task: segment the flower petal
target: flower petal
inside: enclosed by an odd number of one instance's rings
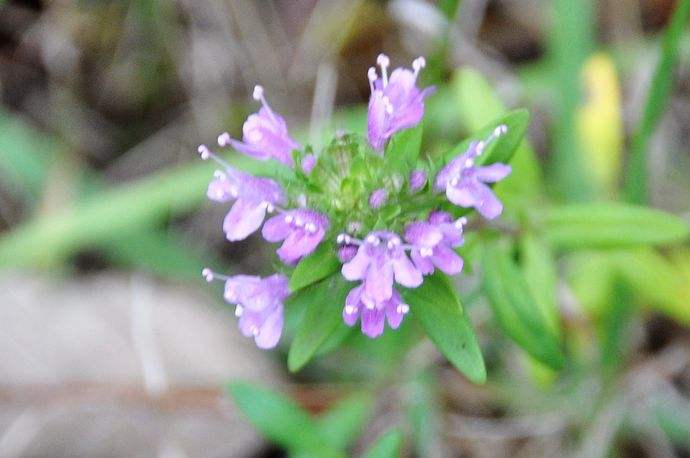
[[[483,182],[487,182],[492,183],[501,180],[507,176],[511,173],[511,166],[505,164],[499,163],[495,163],[490,165],[482,167],[475,167],[475,177],[479,180]]]
[[[419,250],[413,249],[410,254],[412,260],[419,271],[424,275],[428,275],[434,272],[434,267],[433,263],[429,257],[425,257],[421,256]]]
[[[231,209],[226,216],[223,223],[223,229],[229,241],[235,241],[242,240],[257,230],[261,225],[264,219],[266,211],[266,207],[263,203],[242,199],[238,199],[233,205]]]
[[[463,259],[453,250],[444,244],[439,244],[434,250],[432,257],[431,256],[433,262],[440,270],[449,275],[454,275],[461,272],[463,265]]]
[[[401,253],[399,256],[393,259],[393,267],[395,275],[395,280],[400,284],[409,288],[414,288],[419,286],[423,281],[422,273],[420,272],[410,260],[405,253]]]
[[[268,219],[263,226],[262,230],[262,234],[265,240],[272,243],[278,242],[284,240],[289,235],[291,228],[289,224],[285,220],[285,214],[278,214]]]
[[[370,264],[367,274],[365,284],[365,294],[377,304],[381,304],[392,296],[393,290],[394,270],[392,265],[388,258],[385,254],[379,254]]]
[[[481,184],[477,184],[477,202],[475,206],[478,212],[487,219],[493,219],[499,216],[502,212],[503,206],[494,193],[488,186]]]
[[[385,311],[377,308],[369,309],[364,307],[361,312],[361,329],[364,334],[371,338],[375,338],[383,334],[385,322]]]
[[[358,248],[357,253],[350,261],[344,264],[341,269],[342,275],[348,280],[352,281],[364,279],[369,266],[372,260],[368,253],[367,254],[366,246],[363,245]]]
[[[259,333],[255,337],[255,341],[258,347],[263,349],[267,349],[275,347],[279,341],[282,333],[283,323],[283,307],[282,304],[277,307],[268,315],[259,329]]]

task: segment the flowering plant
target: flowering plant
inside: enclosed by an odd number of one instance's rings
[[[504,208],[490,186],[510,175],[511,167],[506,164],[524,134],[527,118],[525,111],[511,112],[467,141],[437,157],[421,155],[424,103],[434,88],[418,88],[418,77],[425,64],[424,57],[413,60],[412,69],[398,68],[389,73],[389,58],[382,54],[377,58],[380,74],[374,66],[367,72],[370,88],[366,139],[356,133],[340,133],[320,152],[299,145],[290,135],[285,120],[268,105],[262,86],[255,86],[253,97],[262,107],[245,121],[241,142],[222,132],[217,143],[260,161],[278,161],[280,172],[267,176],[252,176],[232,166],[203,144],[197,149],[203,160],[214,159],[220,166],[208,188],[207,196],[215,202],[233,203],[222,225],[228,241],[239,241],[260,230],[265,241],[281,244],[276,253],[284,265],[283,271],[266,278],[246,275],[225,276],[204,268],[203,275],[207,281],[220,280],[225,282],[224,300],[234,305],[241,332],[263,349],[277,346],[283,331],[285,303],[306,303],[307,312],[290,349],[289,364],[293,371],[303,366],[337,328],[336,316],[351,328],[359,321],[362,333],[371,338],[382,336],[386,325],[395,331],[410,312],[417,315],[438,347],[466,373],[467,369],[454,348],[456,339],[469,339],[470,348],[478,354],[476,342],[444,276],[460,274],[464,261],[458,250],[463,244],[472,209],[484,220],[499,218]],[[434,321],[429,300],[438,302],[439,289],[452,297],[446,319],[450,319],[450,330]],[[318,288],[329,291],[331,301],[320,302]],[[482,366],[471,378],[482,379],[483,370]]]

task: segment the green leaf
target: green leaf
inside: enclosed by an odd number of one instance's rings
[[[516,343],[536,359],[554,369],[560,369],[565,364],[565,358],[561,350],[559,341],[530,291],[526,281],[507,251],[497,243],[493,243],[485,248],[484,265],[484,287],[486,292],[496,320],[501,329]]]
[[[299,291],[288,299],[288,307],[307,307],[289,351],[288,358],[288,368],[294,372],[300,369],[312,358],[319,348],[337,329],[342,319],[342,310],[345,298],[352,285],[344,280],[340,274],[335,274],[330,277]]]
[[[318,418],[318,427],[320,435],[334,448],[340,451],[344,451],[360,434],[366,421],[372,413],[373,401],[370,395],[366,393],[358,393],[347,397],[339,402]]]
[[[466,151],[472,141],[477,141],[486,139],[499,125],[506,125],[508,129],[506,133],[489,144],[484,151],[474,162],[478,165],[484,165],[496,162],[508,163],[523,139],[529,122],[529,114],[527,110],[523,109],[520,109],[511,111],[489,123],[472,135],[472,136],[445,153],[443,157],[444,162],[447,162]]]
[[[336,247],[333,243],[325,242],[320,244],[316,251],[301,260],[293,272],[289,284],[291,291],[296,291],[312,284],[329,276],[338,270],[340,263],[336,255]]]
[[[423,284],[419,288],[408,289],[403,292],[405,300],[410,306],[410,313],[415,320],[419,322],[429,337],[440,351],[455,367],[472,381],[476,383],[484,383],[486,379],[486,370],[479,346],[474,332],[467,316],[463,313],[461,304],[452,286],[444,275],[438,272],[426,278]]]
[[[686,239],[690,233],[690,226],[683,219],[659,210],[619,203],[592,203],[554,207],[547,210],[543,216],[543,233],[555,248],[566,249],[628,247],[642,245],[662,245],[680,242]]]
[[[319,451],[324,456],[339,456],[326,442],[313,419],[294,401],[272,391],[247,382],[234,382],[229,385],[228,389],[238,407],[255,427],[270,441],[282,446],[292,452],[308,452],[315,453]]]
[[[609,254],[617,271],[634,292],[637,299],[642,301],[645,306],[658,311],[685,325],[690,325],[690,287],[686,278],[678,268],[654,250],[649,248],[637,248],[639,249],[614,252]]]
[[[569,201],[583,201],[592,197],[589,175],[586,170],[580,142],[577,136],[576,121],[577,111],[583,99],[581,76],[583,66],[593,47],[594,38],[593,23],[593,0],[557,0],[552,3],[554,9],[552,17],[554,23],[550,29],[549,53],[555,65],[551,78],[554,102],[557,111],[554,129],[552,155],[553,184],[562,199]]]
[[[439,391],[438,381],[434,369],[428,369],[421,373],[406,386],[404,390],[407,395],[405,402],[407,409],[407,416],[411,425],[416,455],[420,457],[437,456],[442,456],[440,448],[440,427],[441,423],[440,410],[437,399]]]
[[[631,291],[628,285],[616,278],[613,287],[613,293],[610,298],[609,306],[604,312],[599,322],[600,344],[603,373],[606,377],[614,378],[620,367],[624,365],[629,352],[632,332],[631,324],[635,308]]]
[[[640,122],[633,136],[631,148],[631,153],[626,184],[626,193],[629,201],[635,203],[645,203],[647,199],[647,148],[650,138],[654,132],[667,106],[673,82],[673,72],[678,59],[679,43],[690,16],[690,0],[680,0],[663,37],[661,48],[661,56],[653,76]]]
[[[557,270],[554,257],[549,245],[529,232],[520,239],[520,255],[522,271],[529,288],[551,329],[556,335],[560,335],[559,317],[556,298]]]
[[[490,84],[482,74],[469,67],[464,67],[456,72],[451,83],[459,108],[462,122],[470,131],[474,132],[507,112],[506,107]],[[540,168],[533,149],[525,138],[519,145],[511,161],[512,172],[508,177],[497,184],[495,190],[507,208],[516,207],[516,201],[521,199],[527,203],[532,203],[543,194],[543,186]]]
[[[390,140],[385,149],[385,159],[388,170],[400,173],[406,176],[415,165],[421,149],[423,129],[423,121],[413,127],[402,131],[394,135]]]
[[[364,455],[364,458],[396,458],[400,456],[400,451],[403,437],[400,431],[396,429],[392,429],[381,436]]]

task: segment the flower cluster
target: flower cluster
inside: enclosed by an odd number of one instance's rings
[[[433,92],[433,88],[418,89],[417,78],[425,63],[422,57],[413,60],[412,69],[398,68],[388,74],[389,58],[382,54],[377,59],[381,74],[373,67],[368,71],[371,94],[368,108],[367,145],[354,135],[339,134],[319,155],[301,147],[289,134],[286,121],[267,104],[262,87],[256,86],[253,97],[262,104],[258,112],[249,116],[244,124],[241,142],[224,133],[218,137],[218,144],[261,161],[273,160],[283,165],[286,173],[272,177],[253,176],[235,168],[202,144],[198,150],[203,160],[215,160],[221,166],[208,186],[207,196],[213,201],[233,204],[221,225],[228,241],[240,241],[259,230],[266,241],[281,244],[276,253],[288,270],[315,251],[320,244],[327,242],[342,264],[341,273],[345,280],[355,283],[345,299],[342,312],[344,323],[353,327],[359,320],[363,334],[373,338],[383,334],[386,322],[393,330],[399,327],[411,307],[403,302],[400,288],[416,288],[437,269],[448,275],[458,274],[463,269],[463,260],[455,249],[463,244],[463,233],[468,220],[439,209],[439,195],[445,194],[448,202],[462,208],[473,208],[486,219],[493,219],[502,213],[502,205],[488,185],[506,177],[512,169],[506,164],[477,165],[488,144],[506,132],[506,126],[500,125],[484,140],[472,143],[466,151],[448,162],[441,170],[419,167],[403,177],[386,166],[386,144],[398,132],[416,126],[423,118],[425,98]],[[265,278],[244,275],[224,276],[205,269],[203,274],[207,281],[220,280],[225,282],[225,300],[235,305],[241,333],[254,339],[260,348],[270,348],[277,344],[282,333],[284,301],[290,293],[286,274],[278,273]]]

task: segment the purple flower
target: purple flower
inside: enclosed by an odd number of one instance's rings
[[[388,192],[383,187],[372,192],[369,198],[369,204],[372,209],[377,209],[381,207],[386,201],[388,196]]]
[[[343,311],[343,320],[349,326],[353,326],[359,317],[361,320],[361,329],[364,334],[371,338],[375,338],[383,334],[385,322],[393,329],[397,329],[400,325],[404,317],[409,311],[409,306],[403,302],[398,292],[394,289],[390,298],[381,302],[376,302],[367,296],[365,285],[360,285],[351,290],[346,297],[345,304]]]
[[[377,63],[381,68],[381,78],[379,78],[375,68],[371,67],[368,72],[368,78],[370,83],[371,93],[368,110],[368,141],[376,151],[382,151],[387,141],[392,135],[401,130],[412,127],[419,123],[424,113],[424,99],[432,92],[434,88],[426,88],[421,90],[415,85],[419,71],[426,65],[423,57],[416,58],[412,64],[413,70],[398,68],[393,71],[389,79],[387,71],[389,63],[388,57],[382,54],[377,57]]]
[[[430,214],[428,220],[411,223],[405,228],[405,238],[413,247],[410,254],[412,260],[417,268],[425,275],[433,273],[436,266],[446,274],[453,275],[459,273],[463,266],[463,259],[452,249],[463,244],[463,227],[466,222],[465,217],[454,221],[448,213],[437,211]]]
[[[474,159],[481,154],[489,141],[505,132],[505,126],[499,126],[487,140],[471,143],[467,151],[450,161],[436,176],[434,187],[436,191],[444,191],[451,202],[462,207],[473,207],[487,219],[494,219],[502,213],[503,206],[491,189],[486,183],[494,183],[506,177],[511,171],[511,166],[497,162],[487,166],[474,166]]]
[[[346,263],[353,259],[357,253],[358,247],[355,245],[350,244],[346,244],[341,246],[338,250],[338,257],[341,263]]]
[[[219,202],[226,202],[235,199],[235,201],[223,222],[223,229],[228,240],[233,241],[242,240],[257,230],[263,222],[267,211],[272,211],[276,205],[283,205],[286,199],[282,189],[279,184],[269,178],[259,178],[248,175],[227,166],[225,171],[216,171],[215,176],[208,186],[207,195],[210,199]],[[200,145],[199,151],[203,158],[214,157],[207,147]]]
[[[225,280],[224,299],[231,304],[236,304],[235,313],[239,318],[238,326],[242,334],[247,337],[253,337],[259,348],[268,349],[276,346],[281,336],[283,324],[283,302],[289,294],[287,277],[281,274],[276,274],[262,279],[257,276],[240,275],[229,277],[216,274],[206,268],[202,273],[208,282],[216,279]]]
[[[315,211],[307,209],[294,209],[285,211],[267,220],[263,227],[262,232],[265,239],[270,242],[284,241],[277,253],[282,261],[287,264],[294,264],[301,258],[314,251],[323,238],[329,226],[329,222],[327,217]]]
[[[289,135],[285,120],[270,108],[263,94],[263,88],[257,85],[254,89],[253,98],[261,102],[262,106],[258,112],[249,116],[243,126],[243,141],[232,139],[228,133],[223,133],[218,138],[218,144],[223,147],[231,146],[243,154],[262,160],[275,159],[289,166],[293,166],[292,151],[300,147]]]
[[[393,296],[393,285],[394,281],[408,288],[414,288],[420,285],[423,280],[421,273],[410,260],[405,252],[400,239],[395,233],[379,231],[370,233],[365,240],[361,242],[355,257],[343,265],[341,270],[344,277],[349,281],[364,280],[363,287],[367,298],[371,299],[375,304],[382,304]],[[354,240],[342,233],[338,238],[339,243],[350,243]]]
[[[414,170],[410,173],[409,180],[409,188],[412,193],[414,193],[422,189],[425,185],[427,181],[427,175],[425,171],[421,170]]]
[[[313,154],[308,154],[303,157],[301,164],[302,171],[306,174],[310,174],[316,164],[316,156]]]

